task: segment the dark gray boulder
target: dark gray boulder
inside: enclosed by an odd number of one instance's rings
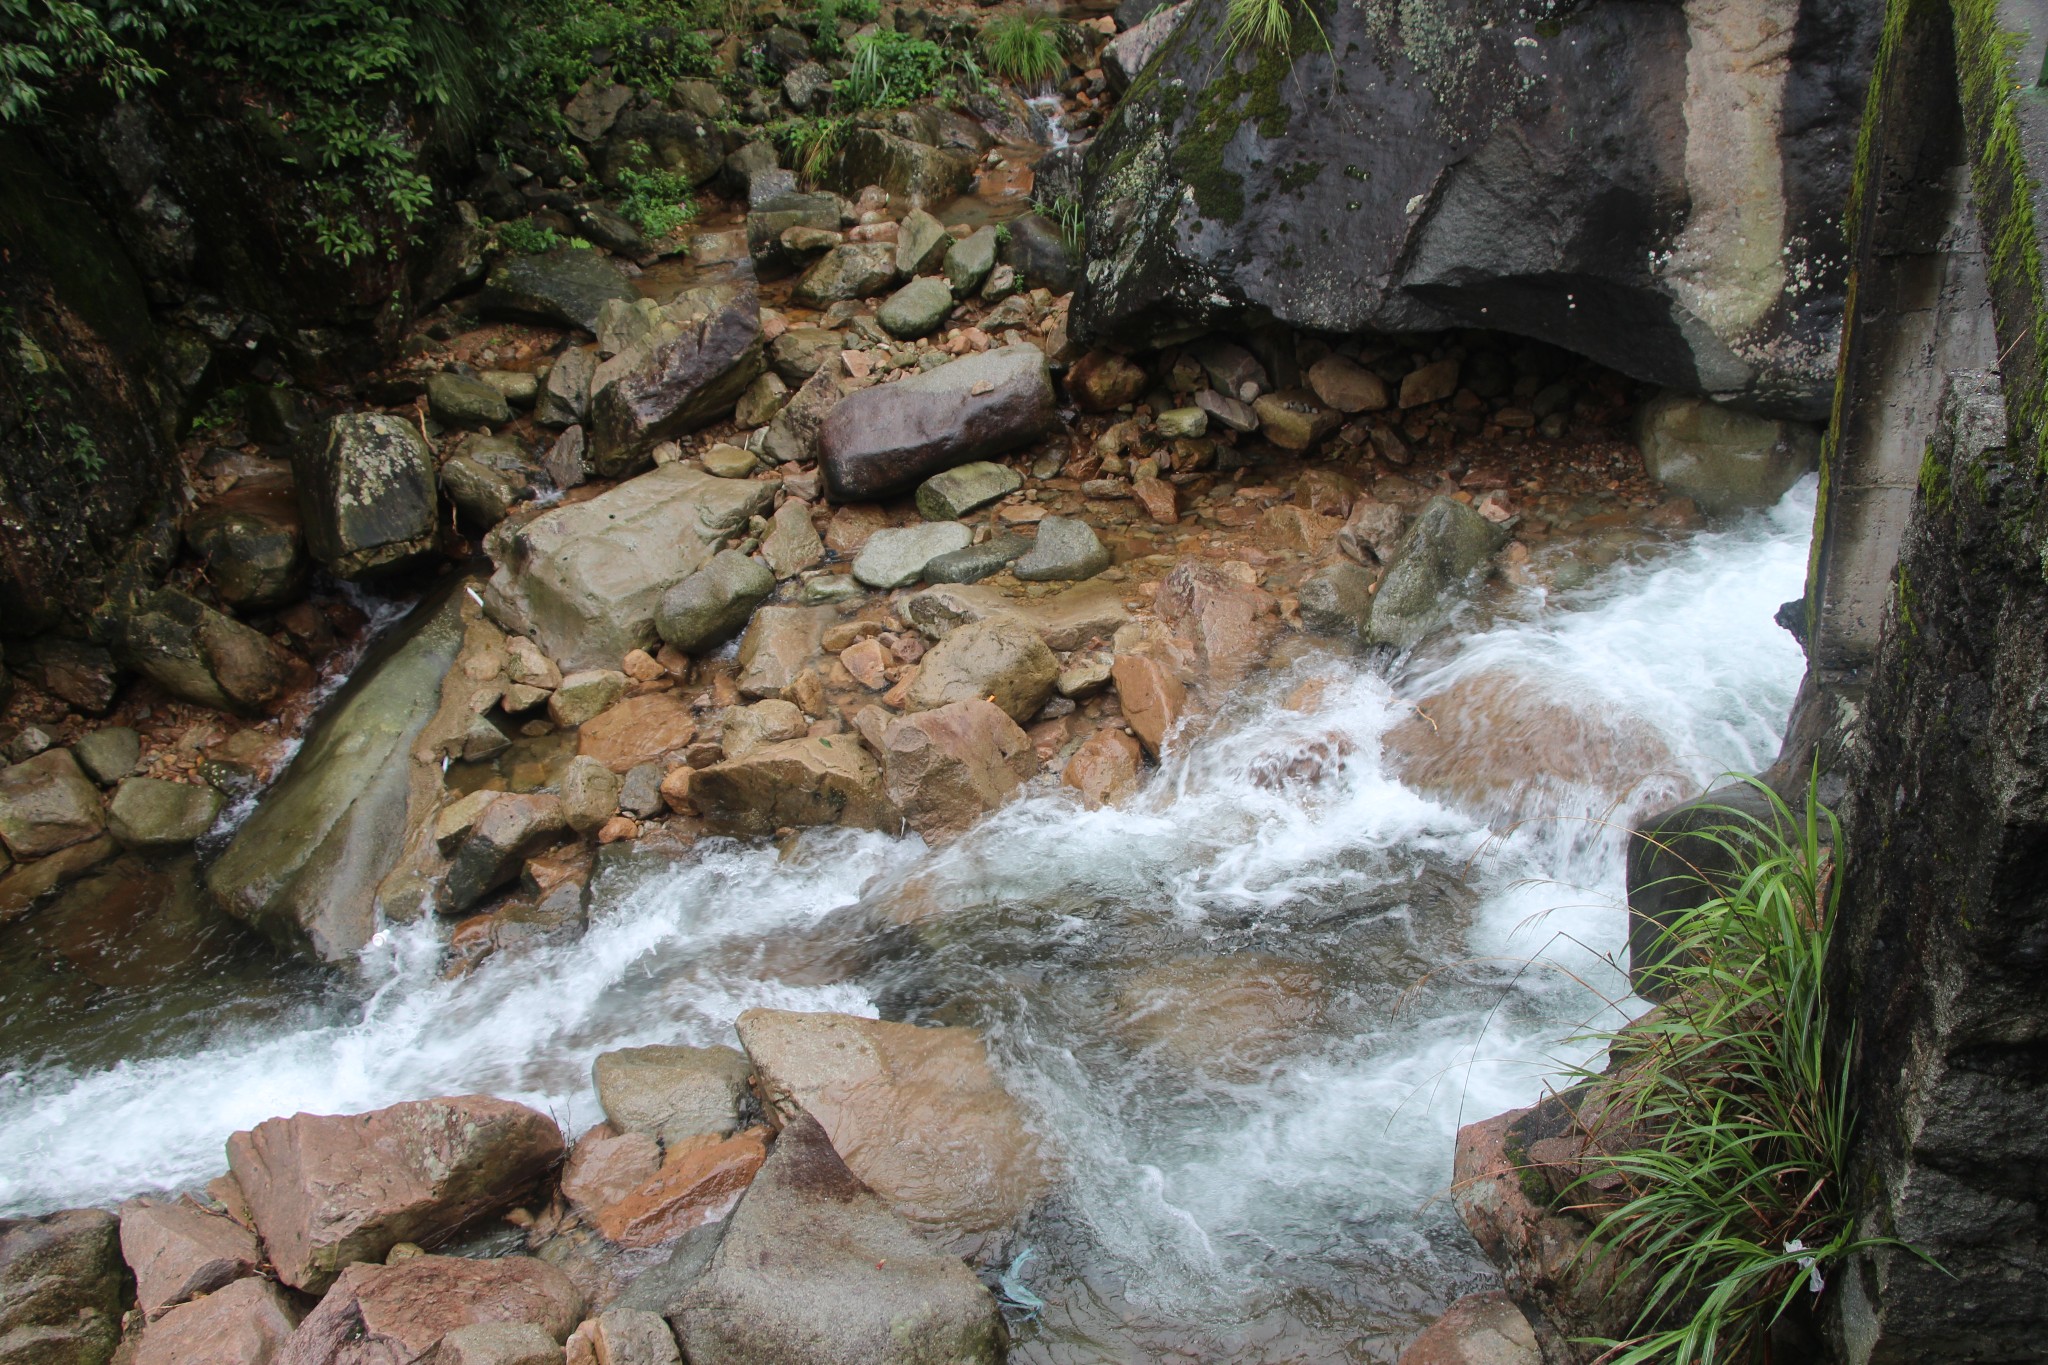
[[[804,1114],[785,1126],[768,1159],[740,1202],[710,1263],[684,1294],[672,1320],[691,1365],[902,1365],[906,1362],[993,1365],[1004,1357],[1005,1334],[995,1300],[960,1259],[929,1248],[913,1228],[849,1171],[814,1118]]]
[[[930,146],[876,128],[856,128],[849,133],[841,152],[826,172],[829,186],[851,195],[866,185],[878,185],[896,196],[931,205],[942,204],[968,191],[973,181],[974,160],[957,152]]]
[[[291,678],[291,658],[266,636],[178,590],[165,587],[134,601],[113,615],[113,654],[127,667],[149,678],[173,696],[205,706],[247,713],[258,711],[281,695]]]
[[[1058,422],[1055,401],[1043,352],[1022,344],[967,356],[909,378],[852,393],[840,401],[825,418],[818,436],[819,457],[828,488],[835,502],[862,502],[910,487],[942,469],[999,455],[1038,440]]]
[[[1752,7],[1582,0],[1538,13],[1487,0],[1431,5],[1426,26],[1387,5],[1337,6],[1320,15],[1328,46],[1302,23],[1290,48],[1229,45],[1224,0],[1196,0],[1091,146],[1087,161],[1087,270],[1069,323],[1077,340],[1159,341],[1261,312],[1298,329],[1335,333],[1489,327],[1549,340],[1645,381],[1741,401],[1777,416],[1824,417],[1831,394],[1846,279],[1840,216],[1883,8],[1847,0],[1795,0],[1796,18],[1758,41]]]
[[[196,510],[187,520],[183,532],[187,550],[203,564],[206,580],[222,603],[235,608],[258,610],[286,605],[304,594],[309,567],[299,506],[289,487],[235,487]]]
[[[413,564],[433,550],[436,535],[435,476],[431,453],[416,427],[403,418],[383,413],[348,413],[330,417],[322,437],[296,448],[293,461],[308,550],[338,578],[357,579],[395,571]]]
[[[1488,520],[1468,506],[1446,497],[1436,497],[1423,509],[1407,533],[1375,597],[1365,631],[1367,642],[1409,648],[1446,621],[1465,596],[1469,584],[1510,537],[1507,529]]]
[[[1059,227],[1044,216],[1034,213],[1012,220],[1007,224],[1008,236],[1001,246],[1000,257],[1030,287],[1043,287],[1055,294],[1065,294],[1076,289],[1081,277],[1078,266]]]
[[[655,342],[640,361],[594,394],[590,406],[588,466],[599,477],[620,478],[649,466],[654,445],[728,415],[742,394],[765,369],[764,344],[757,296],[750,287],[709,311],[708,315]]]
[[[608,300],[634,301],[637,295],[624,275],[601,253],[590,249],[565,248],[544,254],[508,256],[490,273],[481,297],[482,308],[490,315],[573,326],[595,334],[600,307]]]

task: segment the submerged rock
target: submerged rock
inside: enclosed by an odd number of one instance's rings
[[[1637,415],[1637,437],[1648,476],[1671,491],[1691,497],[1703,512],[1717,514],[1772,507],[1799,479],[1817,465],[1820,448],[1819,431],[1803,423],[1768,419],[1683,394],[1664,393],[1644,406]]]
[[[673,1319],[691,1365],[897,1365],[911,1361],[966,1365],[998,1365],[1006,1339],[995,1300],[958,1258],[934,1251],[844,1163],[819,1122],[803,1115],[789,1122],[734,1215],[708,1267],[684,1295]]]
[[[416,427],[401,417],[379,413],[347,413],[329,418],[322,439],[295,447],[293,460],[308,549],[332,574],[352,580],[399,570],[415,563],[433,551],[437,529],[433,457]]]
[[[791,1129],[803,1114],[816,1120],[850,1170],[898,1213],[939,1242],[973,1246],[1032,1207],[1050,1188],[1050,1166],[1015,1099],[1000,1085],[976,1031],[960,1027],[927,1028],[838,1014],[749,1009],[735,1025],[759,1078],[763,1103]]]
[[[1120,1036],[1132,1047],[1156,1053],[1174,1074],[1203,1069],[1232,1081],[1249,1081],[1294,1048],[1324,1014],[1330,985],[1321,972],[1309,964],[1251,953],[1177,959],[1140,972],[1119,991],[1112,1023]]]
[[[527,1185],[562,1160],[565,1144],[552,1120],[520,1104],[476,1095],[407,1102],[359,1115],[275,1118],[229,1137],[228,1162],[279,1279],[296,1288],[319,1294],[355,1262],[379,1260],[399,1242],[432,1242],[519,1198]]]
[[[817,439],[821,466],[834,501],[859,502],[900,491],[945,468],[998,455],[1038,440],[1058,422],[1044,354],[1032,346],[1012,346],[965,357],[906,379],[853,393],[841,400],[824,420]]]
[[[768,506],[774,489],[767,483],[721,479],[676,462],[651,471],[587,501],[555,509],[486,542],[498,567],[484,596],[491,615],[507,628],[528,637],[566,668],[615,667],[629,650],[654,646],[656,609],[665,591],[705,566],[727,539]]]

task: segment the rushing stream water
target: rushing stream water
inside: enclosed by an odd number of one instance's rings
[[[1619,825],[1631,808],[1770,761],[1803,661],[1771,616],[1802,580],[1813,497],[1810,479],[1772,513],[1616,564],[1572,592],[1505,594],[1489,621],[1384,675],[1353,656],[1312,652],[1248,685],[1123,808],[1091,811],[1044,787],[940,850],[872,834],[815,830],[782,846],[706,841],[681,863],[648,863],[600,882],[586,937],[445,981],[430,932],[389,933],[370,950],[366,992],[305,975],[223,976],[103,1055],[90,1013],[27,1053],[11,1042],[0,1084],[0,1211],[37,1211],[202,1181],[223,1169],[223,1137],[275,1113],[353,1111],[435,1093],[490,1091],[548,1108],[572,1135],[600,1117],[587,1081],[590,1058],[611,1046],[731,1041],[734,1015],[754,1004],[979,1025],[1005,1078],[1062,1156],[1061,1190],[1016,1235],[1034,1254],[1023,1277],[1047,1307],[1018,1331],[1020,1360],[1387,1360],[1422,1318],[1489,1277],[1444,1197],[1457,1125],[1532,1100],[1573,1056],[1567,1038],[1604,1012],[1595,991],[1626,994],[1609,962],[1624,938]],[[1494,823],[1401,785],[1382,756],[1381,736],[1462,680],[1505,677],[1554,708],[1649,734],[1666,775],[1623,799],[1567,783],[1543,785],[1520,823]],[[1224,1037],[1202,1019],[1135,1033],[1123,993],[1145,973],[1229,971],[1278,958],[1297,964],[1283,1027],[1267,1038]],[[1540,737],[1488,735],[1511,765],[1546,769]],[[916,922],[878,934],[873,910]]]

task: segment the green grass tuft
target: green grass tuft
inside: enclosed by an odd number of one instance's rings
[[[1292,55],[1294,49],[1298,18],[1305,18],[1323,46],[1328,47],[1328,39],[1319,19],[1307,0],[1227,0],[1225,25],[1229,38],[1228,50],[1233,52],[1243,45]]]
[[[1595,1035],[1618,1060],[1596,1087],[1602,1103],[1581,1107],[1581,1123],[1592,1113],[1587,1173],[1572,1192],[1599,1221],[1587,1257],[1619,1256],[1623,1282],[1648,1289],[1645,1303],[1627,1340],[1605,1342],[1607,1365],[1723,1365],[1752,1358],[1772,1325],[1859,1250],[1882,1244],[1854,1237],[1844,1183],[1852,1124],[1851,1095],[1829,1052],[1824,966],[1839,886],[1830,861],[1841,840],[1837,821],[1809,790],[1803,811],[1795,813],[1773,794],[1767,818],[1729,810],[1727,823],[1696,834],[1725,856],[1732,874],[1685,878],[1706,887],[1710,898],[1669,925],[1659,942],[1671,1003],[1622,1030]]]
[[[980,32],[979,41],[990,71],[998,78],[1028,89],[1037,89],[1054,81],[1067,70],[1060,26],[1050,15],[1040,12],[1015,12],[991,20]]]

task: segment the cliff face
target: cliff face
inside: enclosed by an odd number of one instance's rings
[[[1880,15],[1854,0],[1692,0],[1684,5],[1587,0],[1532,7],[1479,0],[1343,3],[1298,20],[1291,53],[1230,44],[1224,0],[1193,0],[1185,19],[1138,79],[1087,159],[1088,274],[1073,307],[1077,332],[1141,343],[1248,314],[1324,332],[1494,327],[1553,341],[1642,379],[1808,420],[1825,416],[1840,328],[1845,268],[1839,216]]]

